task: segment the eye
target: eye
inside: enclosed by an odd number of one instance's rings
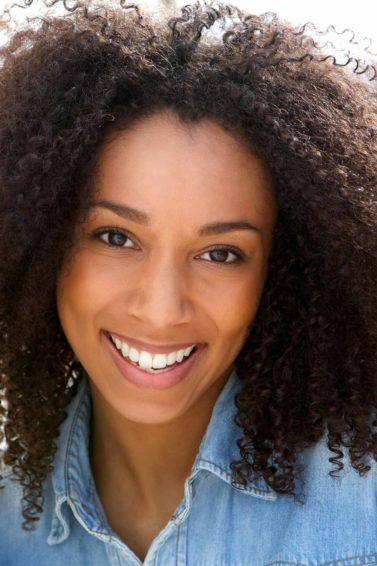
[[[122,230],[113,228],[103,228],[94,233],[94,238],[99,239],[109,247],[124,249],[125,248],[135,248],[134,240],[128,235],[128,233]],[[201,257],[208,256],[205,260],[211,263],[222,264],[234,264],[241,263],[245,258],[244,254],[237,248],[223,246],[215,248],[204,253]]]
[[[211,250],[202,254],[202,257],[206,255],[210,257],[210,262],[215,263],[231,264],[238,263],[243,261],[243,254],[239,251],[232,248],[224,247],[220,247]],[[233,256],[233,260],[231,257],[229,260],[229,256]]]
[[[128,236],[128,234],[122,231],[113,229],[105,229],[107,230],[102,230],[95,233],[95,237],[99,238],[101,241],[105,242],[108,246],[115,247],[123,248],[127,247],[128,248],[133,247],[133,245],[129,245],[130,241],[132,244],[133,240]],[[123,244],[127,243],[127,245]]]

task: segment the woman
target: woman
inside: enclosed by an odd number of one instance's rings
[[[1,179],[0,234],[1,343],[0,352],[6,439],[0,521],[0,564],[152,565],[259,566],[287,564],[377,564],[376,439],[377,220],[376,165],[377,104],[372,86],[322,53],[311,38],[272,15],[252,16],[227,5],[200,3],[182,9],[181,17],[153,19],[132,6],[107,9],[79,6],[64,17],[45,18],[16,33],[2,51],[0,114]],[[363,75],[372,78],[373,66]]]

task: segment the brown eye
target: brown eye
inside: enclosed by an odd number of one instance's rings
[[[235,250],[226,248],[217,248],[206,252],[202,255],[208,255],[210,258],[210,262],[215,263],[232,264],[241,262],[243,259],[242,253]]]
[[[125,247],[132,247],[132,241],[128,235],[122,232],[115,230],[104,230],[96,234],[99,239],[105,242],[108,246],[124,248]],[[127,241],[127,245],[123,245],[126,243]],[[131,241],[131,246],[130,244]]]
[[[211,259],[212,259],[217,262],[226,262],[229,252],[226,250],[214,250],[210,252],[209,252]]]

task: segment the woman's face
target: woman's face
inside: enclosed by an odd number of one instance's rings
[[[96,176],[96,193],[86,222],[76,228],[76,245],[65,259],[57,284],[57,307],[62,327],[72,348],[88,374],[92,390],[105,408],[135,422],[160,423],[171,421],[208,402],[220,392],[233,368],[233,363],[243,344],[261,298],[277,212],[271,179],[260,161],[239,142],[214,122],[208,121],[188,125],[181,122],[173,113],[166,112],[144,119],[123,132],[103,147]],[[192,345],[196,348],[181,362],[175,360],[173,352],[183,350],[188,354]],[[120,340],[121,353],[110,339],[110,334]],[[153,374],[148,365],[161,366],[171,364]],[[137,354],[141,354],[140,363],[146,369],[137,368]]]

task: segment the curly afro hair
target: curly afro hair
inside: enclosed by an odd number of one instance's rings
[[[120,5],[104,9],[89,2],[66,8],[64,17],[47,15],[33,19],[13,34],[0,51],[0,384],[3,401],[1,415],[6,446],[2,459],[23,488],[23,528],[32,530],[43,509],[43,482],[52,469],[58,432],[83,371],[62,330],[56,310],[56,283],[65,255],[72,245],[75,226],[85,217],[93,188],[95,168],[106,134],[167,107],[188,123],[210,118],[243,140],[261,157],[273,176],[279,210],[268,276],[259,308],[235,365],[243,386],[235,399],[237,422],[244,434],[237,442],[241,459],[230,463],[235,485],[245,485],[252,476],[262,476],[277,493],[296,497],[301,471],[297,455],[326,434],[334,476],[343,469],[344,447],[354,468],[361,476],[369,471],[368,458],[377,459],[376,411],[377,347],[377,106],[373,66],[366,65],[361,79],[360,60],[349,58],[349,65],[339,65],[334,57],[326,54],[311,36],[272,14],[250,15],[231,5],[203,1],[159,18],[121,0]]]

